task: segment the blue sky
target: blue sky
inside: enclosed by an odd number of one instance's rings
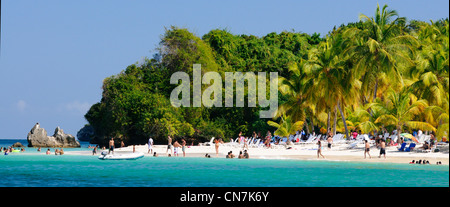
[[[187,28],[199,37],[213,29],[226,29],[235,34],[250,34],[262,36],[271,32],[294,31],[311,34],[315,32],[325,34],[335,26],[357,21],[360,13],[373,16],[378,2],[381,6],[387,3],[391,9],[397,10],[400,16],[424,21],[435,20],[449,17],[449,2],[445,0],[415,1],[398,0],[394,1],[359,0],[337,1],[332,0],[310,1],[291,1],[287,0],[267,1],[248,0],[244,1],[216,1],[210,0],[188,1],[170,1],[80,0],[76,1],[54,0],[3,0],[1,10],[0,103],[0,138],[16,138],[25,139],[30,130],[37,121],[51,136],[58,125],[67,133],[76,135],[77,131],[87,123],[83,116],[92,104],[100,101],[102,81],[106,77],[117,74],[128,66],[146,57],[152,57],[163,33],[165,27],[175,26]]]

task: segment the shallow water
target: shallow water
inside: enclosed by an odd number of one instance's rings
[[[396,164],[390,163],[369,163],[325,161],[281,160],[248,159],[247,160],[218,158],[166,157],[146,157],[136,160],[99,160],[97,156],[69,155],[58,156],[29,153],[13,153],[6,156],[0,155],[0,186],[52,186],[57,187],[90,186],[107,187],[111,186],[142,187],[270,187],[322,187],[342,187],[346,186],[359,187],[379,187],[383,186],[404,187],[431,187],[436,186],[449,187],[449,166]]]

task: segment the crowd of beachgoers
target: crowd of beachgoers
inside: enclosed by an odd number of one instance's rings
[[[404,161],[416,164],[429,164],[429,156],[425,156],[425,154],[442,154],[442,150],[438,153],[439,149],[446,149],[447,157],[443,157],[446,164],[448,161],[448,142],[437,142],[433,133],[424,133],[419,130],[412,133],[410,137],[406,134],[399,134],[395,131],[389,133],[385,132],[378,134],[362,134],[352,130],[348,139],[344,134],[330,132],[326,134],[311,134],[307,135],[304,131],[298,131],[294,134],[287,137],[273,136],[269,130],[264,137],[259,133],[253,132],[251,136],[244,136],[242,132],[234,139],[229,142],[224,142],[222,139],[213,137],[209,142],[201,143],[196,147],[192,143],[188,145],[185,139],[179,139],[175,140],[169,135],[167,139],[167,145],[154,145],[154,140],[150,137],[145,147],[141,145],[136,145],[127,146],[122,142],[120,147],[115,149],[114,142],[114,138],[111,138],[108,148],[100,148],[103,152],[114,153],[114,151],[125,152],[145,151],[148,156],[186,157],[187,147],[192,155],[199,156],[203,156],[207,158],[216,157],[235,158],[246,159],[250,158],[250,153],[254,154],[256,158],[281,155],[291,158],[296,155],[300,155],[321,158],[333,159],[333,157],[352,156],[356,156],[354,152],[359,150],[361,158],[368,159],[372,159],[373,150],[377,150],[375,158],[382,158],[386,159],[386,151],[391,152],[416,152],[408,155],[402,154],[411,158],[418,158],[413,161]],[[0,147],[0,151],[7,155],[12,152],[24,152],[25,148],[17,149],[10,147]],[[54,150],[52,153],[49,147],[45,154],[63,155],[65,153],[63,148]],[[92,150],[92,155],[97,155],[99,146],[89,146]],[[441,160],[433,160],[438,164],[442,164]],[[38,147],[36,151],[40,152],[42,148]],[[70,151],[69,154],[77,153],[75,151]],[[313,155],[311,151],[315,152]]]
[[[149,138],[148,143],[144,146],[147,153],[156,156],[161,155],[169,157],[172,156],[186,156],[186,149],[189,148],[192,154],[203,154],[206,158],[223,156],[226,158],[250,158],[250,152],[256,154],[252,157],[268,157],[266,155],[295,155],[295,153],[285,153],[286,151],[309,152],[304,154],[309,154],[312,149],[316,151],[317,158],[331,158],[322,154],[324,148],[331,157],[338,153],[333,147],[338,147],[340,151],[345,153],[342,155],[354,155],[353,151],[361,150],[361,155],[365,158],[371,159],[370,150],[376,148],[379,152],[376,157],[386,159],[386,153],[387,149],[402,152],[424,152],[422,156],[417,153],[408,156],[413,158],[423,156],[424,158],[419,160],[426,160],[425,153],[433,154],[439,150],[438,145],[447,147],[448,152],[448,143],[437,141],[433,133],[424,133],[420,130],[412,133],[416,136],[411,138],[402,133],[401,135],[394,131],[390,133],[384,132],[381,134],[363,134],[353,131],[348,139],[342,134],[334,134],[330,132],[324,135],[322,134],[317,135],[313,134],[306,135],[304,131],[299,131],[295,134],[288,137],[273,136],[269,130],[264,138],[260,133],[253,132],[251,137],[243,136],[242,131],[236,139],[231,139],[230,142],[225,142],[220,138],[211,138],[210,142],[201,143],[197,146],[187,144],[185,139],[174,140],[170,135],[167,139],[167,145],[159,145],[158,152],[156,152],[153,139]],[[124,148],[136,152],[136,146],[129,146]],[[108,152],[114,151],[114,146],[110,144]],[[139,151],[144,151],[143,145],[139,149]],[[236,151],[240,153],[233,153],[233,150]],[[404,161],[407,163],[411,161]]]

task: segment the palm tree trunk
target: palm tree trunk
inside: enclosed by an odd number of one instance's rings
[[[306,131],[308,131],[305,133],[310,134],[310,132],[308,124],[306,120],[305,118],[304,127],[306,127]]]
[[[330,125],[330,119],[331,119],[330,115],[330,111],[328,110],[327,125],[327,135],[329,132],[331,123]]]
[[[334,113],[335,111],[334,116],[333,131],[333,135],[337,134],[336,133],[336,129],[337,119],[337,106],[335,106]]]
[[[375,101],[377,94],[378,82],[378,78],[376,78],[376,80],[374,88],[374,92],[373,96],[372,103]],[[373,114],[373,110],[371,109],[369,109],[370,117],[369,116],[369,121],[372,121]]]
[[[345,133],[348,140],[349,137],[348,129],[347,127],[346,120],[341,107],[339,101],[338,104],[338,108],[340,112],[344,126],[345,130]]]
[[[399,126],[401,125],[397,126],[397,143],[401,142],[400,141],[400,140],[401,126]]]
[[[374,92],[372,102],[374,102],[377,96],[378,81],[378,78],[376,78],[376,80],[374,88]]]
[[[312,128],[311,133],[314,133],[315,132],[313,120],[313,117],[312,114],[310,119],[311,121],[311,130]]]

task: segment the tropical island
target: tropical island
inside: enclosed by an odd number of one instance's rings
[[[214,29],[199,38],[187,29],[172,26],[165,31],[153,57],[129,66],[120,73],[104,79],[101,101],[92,106],[84,116],[93,130],[90,143],[106,147],[110,138],[114,137],[117,144],[122,141],[127,145],[145,144],[151,136],[156,143],[167,144],[167,136],[186,139],[188,143],[196,144],[210,141],[211,137],[219,138],[226,142],[237,137],[240,132],[249,137],[254,132],[265,135],[268,130],[281,137],[287,137],[302,129],[308,134],[342,133],[348,139],[353,131],[374,136],[395,130],[398,134],[420,130],[428,134],[432,133],[438,141],[447,141],[449,128],[448,122],[449,96],[449,18],[428,22],[408,20],[386,5],[377,7],[374,16],[360,14],[360,21],[333,28],[324,38],[315,33],[311,35],[293,31],[270,33],[262,37],[251,35],[235,35],[224,29]],[[178,86],[169,82],[173,73],[182,72],[193,75],[193,64],[201,64],[202,73],[215,72],[221,74],[223,81],[225,72],[278,72],[278,109],[273,119],[261,119],[259,113],[264,107],[248,107],[248,90],[244,90],[244,107],[173,107],[170,101],[171,92]],[[205,90],[209,84],[201,84],[201,91]]]

